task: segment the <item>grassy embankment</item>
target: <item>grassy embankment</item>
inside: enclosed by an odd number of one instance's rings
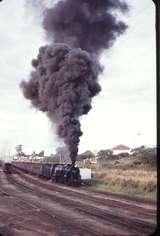
[[[101,189],[111,192],[127,194],[131,196],[136,196],[156,200],[157,182],[157,174],[156,167],[149,164],[145,164],[141,162],[137,162],[133,157],[125,158],[127,157],[116,160],[107,160],[104,162],[92,165],[91,166],[88,162],[87,166],[92,168],[93,175],[92,186]]]
[[[108,191],[127,194],[132,196],[136,196],[153,199],[153,200],[156,199],[156,175],[155,171],[137,170],[125,170],[113,169],[109,169],[107,170],[103,170],[95,172],[95,176],[93,181],[93,185],[94,185],[98,188],[104,189]]]

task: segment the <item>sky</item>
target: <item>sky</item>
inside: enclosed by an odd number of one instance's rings
[[[92,110],[86,115],[81,117],[81,127],[83,134],[80,141],[79,148],[79,153],[89,150],[91,151],[111,148],[122,143],[132,148],[142,145],[156,145],[156,55],[155,32],[155,7],[152,0],[125,0],[129,4],[131,8],[127,16],[120,15],[119,17],[125,20],[129,27],[125,34],[118,38],[113,47],[108,51],[104,51],[101,56],[101,63],[104,68],[104,73],[98,78],[102,88],[101,93],[92,100]],[[37,56],[39,47],[48,43],[43,30],[40,24],[41,19],[39,14],[25,4],[25,0],[3,0],[0,4],[0,82],[0,156],[15,153],[15,146],[19,144],[23,144],[23,150],[27,153],[44,151],[48,155],[56,152],[56,148],[63,145],[56,135],[55,128],[51,124],[46,115],[41,112],[37,111],[31,106],[29,101],[24,98],[19,87],[20,82],[24,79],[27,80],[32,69],[30,61]]]

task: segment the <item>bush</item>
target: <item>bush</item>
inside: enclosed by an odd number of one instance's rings
[[[139,153],[138,151],[134,157],[136,159],[132,161],[134,162],[132,163],[137,164],[143,164],[152,166],[156,166],[157,163],[156,150],[155,148],[145,148],[147,149],[143,148],[145,149],[139,151]]]
[[[120,164],[120,163],[117,159],[114,163],[114,165]]]
[[[136,165],[140,165],[141,163],[141,161],[139,160],[133,160],[133,164]]]
[[[129,153],[121,153],[120,152],[119,157],[129,157]]]
[[[156,191],[157,186],[156,183],[152,182],[154,181],[149,181],[145,187],[144,190],[147,192],[151,192]]]
[[[127,179],[129,180],[124,180],[122,184],[120,184],[124,187],[129,188],[137,188],[138,187],[138,183],[135,181],[131,179]]]
[[[111,157],[113,153],[113,151],[109,149],[105,150],[100,150],[97,154],[98,158],[101,159],[106,159]]]

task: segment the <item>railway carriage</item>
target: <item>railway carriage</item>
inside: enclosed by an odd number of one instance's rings
[[[23,162],[22,162],[12,162],[13,169],[14,168],[16,168],[21,170],[27,173],[38,176],[40,175],[41,165],[40,163]]]
[[[46,179],[51,179],[52,173],[53,170],[54,172],[54,166],[58,164],[42,164],[41,167],[40,173],[40,177],[42,177]]]

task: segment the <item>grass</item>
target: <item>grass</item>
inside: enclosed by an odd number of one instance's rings
[[[126,195],[134,196],[156,200],[157,190],[157,175],[156,168],[150,165],[146,165],[142,163],[138,164],[138,165],[134,163],[134,159],[128,158],[123,158],[119,160],[106,160],[105,162],[93,165],[89,165],[88,162],[86,167],[91,168],[93,173],[92,186],[93,186],[100,189],[102,189],[110,192],[128,194]]]
[[[136,188],[137,189],[133,188],[128,188],[117,185],[110,185],[112,184],[105,185],[104,183],[100,183],[97,185],[93,185],[95,184],[91,185],[95,187],[98,189],[105,190],[109,192],[125,194],[131,196],[133,196],[141,198],[150,199],[156,201],[156,191],[152,192],[148,192],[146,191],[144,192],[143,190]]]
[[[125,193],[132,196],[137,196],[141,197],[148,198],[155,200],[156,198],[157,180],[156,171],[150,170],[151,171],[143,170],[137,169],[139,170],[133,169],[135,170],[128,169],[130,170],[116,169],[103,169],[99,170],[95,170],[94,177],[92,184],[93,185],[94,185],[98,188],[105,189],[108,191],[120,193]]]

